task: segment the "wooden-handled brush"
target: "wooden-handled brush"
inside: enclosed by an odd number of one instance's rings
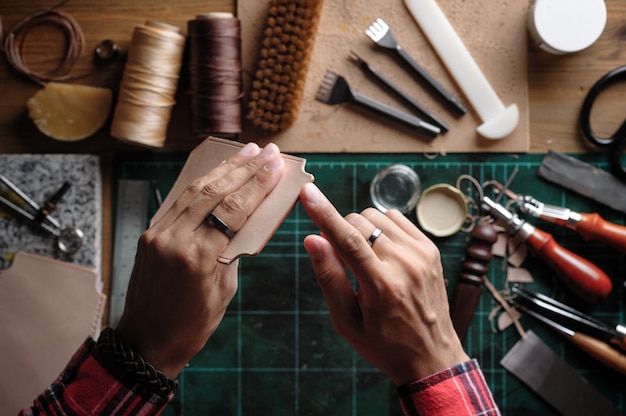
[[[305,82],[314,44],[315,37],[322,10],[323,0],[271,0],[258,59],[257,68],[253,77],[247,115],[254,125],[264,130],[272,132],[282,131],[292,126],[298,115],[304,90]]]

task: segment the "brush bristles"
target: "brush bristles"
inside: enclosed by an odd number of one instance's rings
[[[276,132],[289,128],[295,121],[298,115],[308,68],[313,49],[314,41],[322,9],[323,0],[271,0],[256,70],[253,78],[248,106],[249,110],[247,117],[257,126],[264,130]]]

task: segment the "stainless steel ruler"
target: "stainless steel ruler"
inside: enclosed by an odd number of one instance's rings
[[[110,305],[109,326],[115,327],[118,323],[124,309],[127,290],[134,264],[138,239],[147,227],[148,203],[150,185],[149,181],[119,179],[118,184],[117,203],[115,217],[114,245],[110,299]]]

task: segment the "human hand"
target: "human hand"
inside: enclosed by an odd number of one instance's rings
[[[284,162],[276,145],[269,144],[261,151],[256,144],[249,143],[236,154],[188,186],[164,216],[141,236],[126,299],[125,309],[115,332],[147,361],[170,378],[175,378],[194,355],[200,351],[221,321],[227,307],[237,290],[237,262],[227,265],[218,262],[218,258],[227,246],[230,238],[206,218],[211,212],[235,231],[240,230],[246,220],[278,182],[283,172]]]
[[[384,214],[370,207],[359,214],[350,214],[343,218],[314,184],[308,184],[303,187],[300,198],[305,210],[321,231],[321,235],[310,235],[305,238],[304,245],[311,259],[315,275],[327,303],[334,328],[362,357],[385,373],[399,386],[453,366],[469,359],[452,325],[439,250],[431,241],[397,210],[390,210]],[[367,240],[376,227],[384,231],[371,247]],[[355,293],[345,266],[357,277],[359,288]]]

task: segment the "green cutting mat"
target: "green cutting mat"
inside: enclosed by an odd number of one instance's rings
[[[181,374],[179,391],[167,411],[167,415],[372,415],[401,415],[392,383],[357,355],[332,329],[327,310],[302,244],[305,235],[318,232],[298,204],[261,254],[241,261],[239,290],[222,324],[204,349]],[[308,159],[307,170],[315,175],[317,184],[344,214],[370,207],[369,184],[376,172],[390,163],[405,163],[419,174],[424,188],[435,183],[455,184],[459,174],[467,173],[482,181],[492,179],[504,182],[515,168],[520,169],[510,188],[515,192],[532,195],[546,203],[564,206],[583,212],[599,212],[606,220],[623,224],[624,216],[539,179],[535,176],[543,155],[451,155],[430,160],[421,155],[332,154],[326,155],[301,155]],[[467,353],[479,360],[496,400],[506,415],[546,415],[557,414],[539,398],[499,365],[499,361],[519,339],[514,329],[493,333],[489,316],[495,303],[485,289],[466,342]],[[624,322],[625,291],[624,286],[625,266],[624,257],[600,244],[586,243],[572,231],[534,221],[543,230],[553,233],[558,242],[592,260],[606,271],[613,280],[615,289],[609,299],[601,305],[592,307],[582,303],[561,286],[547,267],[535,259],[529,257],[524,266],[532,271],[536,281],[528,288],[548,294],[608,322]],[[526,329],[532,329],[594,386],[621,409],[625,408],[626,378],[597,363],[555,333],[529,318],[521,320]],[[156,154],[125,154],[116,159],[116,178],[155,180],[164,194],[172,186],[186,155]],[[436,241],[442,253],[445,275],[452,291],[469,238],[466,232]],[[497,259],[492,261],[488,277],[498,289],[504,288],[505,264]],[[585,155],[582,159],[607,169],[603,155]],[[150,216],[156,207],[150,206]]]

